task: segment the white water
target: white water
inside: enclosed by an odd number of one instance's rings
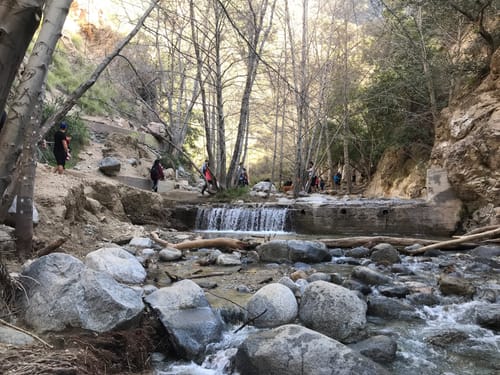
[[[231,208],[220,207],[216,208],[198,208],[195,226],[196,231],[211,231],[234,232],[263,233],[273,233],[282,234],[286,233],[286,222],[288,213],[286,208],[268,208],[264,207],[256,208],[249,208],[245,207]]]

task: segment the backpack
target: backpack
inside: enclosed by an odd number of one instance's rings
[[[152,180],[158,180],[159,178],[159,174],[157,169],[156,166],[153,166],[150,171],[150,176]]]

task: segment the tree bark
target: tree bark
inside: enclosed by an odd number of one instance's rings
[[[248,245],[244,242],[236,239],[230,238],[199,239],[197,240],[185,241],[180,243],[174,244],[164,240],[160,239],[156,232],[151,232],[151,235],[154,241],[164,246],[178,249],[179,250],[184,250],[200,248],[207,247],[213,247],[221,249],[226,249],[224,248],[233,249],[243,249]]]
[[[23,149],[20,161],[20,173],[18,173],[18,179],[15,183],[18,187],[15,236],[16,234],[16,246],[19,258],[24,259],[28,257],[32,250],[33,224],[33,198],[36,169],[36,144],[38,140],[37,131],[41,114],[41,107],[43,92],[43,87],[55,47],[59,39],[72,0],[48,0],[44,15],[44,22],[39,35],[29,59],[23,76],[23,80],[18,89],[16,99],[12,107],[13,111],[18,114],[19,121],[17,125],[24,136]]]
[[[40,22],[42,14],[42,10],[45,0],[2,0],[0,4],[0,83],[0,114],[4,109],[13,81],[25,55],[27,49]]]

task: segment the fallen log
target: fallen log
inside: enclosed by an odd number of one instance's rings
[[[248,245],[244,242],[236,239],[231,238],[227,238],[199,239],[186,241],[176,244],[160,239],[156,232],[151,232],[151,235],[154,241],[164,246],[181,250],[185,250],[201,248],[208,247],[206,248],[233,249],[243,249]]]
[[[486,238],[493,237],[500,235],[500,226],[495,229],[480,233],[466,236],[462,236],[461,238],[455,239],[439,242],[429,245],[423,247],[412,251],[406,252],[410,255],[415,255],[423,253],[428,250],[439,248],[448,248],[452,245],[462,244],[468,241],[482,239]]]
[[[319,241],[324,243],[327,247],[332,248],[336,247],[345,248],[361,246],[370,245],[366,247],[371,247],[377,244],[382,243],[388,243],[394,246],[408,246],[416,244],[425,245],[429,245],[439,242],[435,240],[430,240],[424,239],[395,237],[385,236],[360,236],[358,237],[352,237],[329,239],[319,239]]]
[[[500,228],[500,226],[498,225],[492,225],[488,226],[477,228],[468,232],[461,236],[458,236],[461,238],[465,236],[467,236],[493,230],[499,228]]]
[[[67,238],[59,238],[59,239],[52,243],[42,249],[39,250],[36,254],[37,257],[41,257],[42,256],[47,255],[53,252],[57,249],[67,241]]]

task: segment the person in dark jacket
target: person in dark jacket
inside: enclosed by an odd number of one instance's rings
[[[153,164],[150,171],[150,176],[153,183],[152,187],[152,191],[157,192],[158,192],[158,184],[159,180],[164,180],[165,178],[164,177],[163,168],[161,164],[159,159],[156,159]]]
[[[54,137],[54,141],[53,152],[56,162],[56,167],[53,172],[60,174],[63,174],[65,167],[66,161],[70,159],[70,156],[68,139],[66,132],[67,130],[67,125],[65,122],[61,122],[59,126],[59,130],[55,132]]]

